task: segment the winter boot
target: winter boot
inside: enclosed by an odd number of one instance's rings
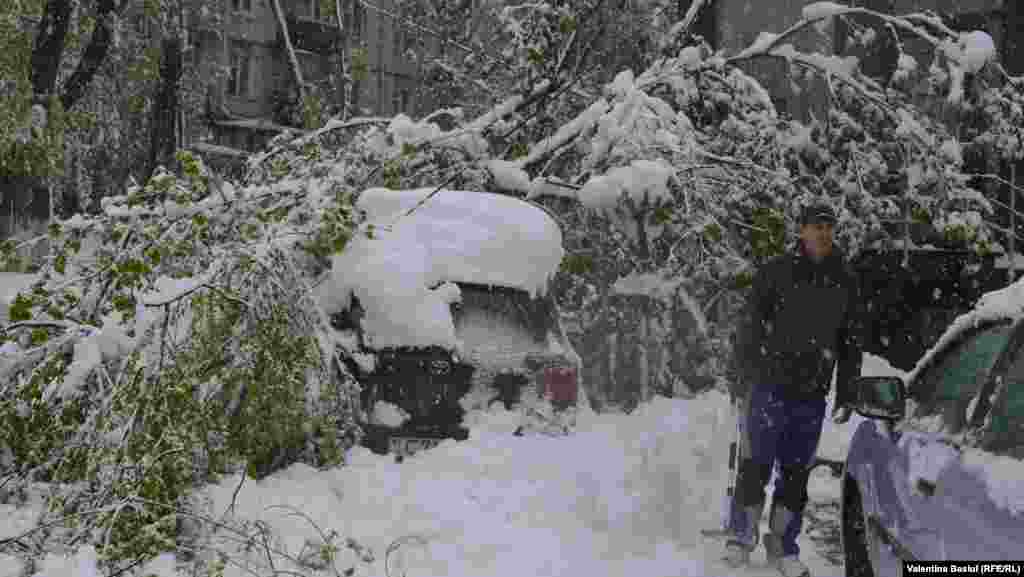
[[[763,542],[765,549],[766,559],[770,565],[776,564],[784,555],[781,536],[770,532],[763,535]]]
[[[775,565],[779,573],[782,577],[811,577],[808,567],[800,561],[799,557],[795,555],[790,555],[779,558],[775,561]]]
[[[724,553],[722,557],[722,561],[731,568],[739,568],[749,565],[751,556],[751,548],[747,545],[739,541],[733,540],[729,540],[726,544]]]
[[[799,517],[784,506],[779,505],[774,499],[769,519],[770,532],[765,534],[763,538],[768,563],[776,568],[782,577],[810,577],[810,573],[807,567],[800,560],[797,554],[787,554],[784,545],[784,537],[789,533],[799,533]]]

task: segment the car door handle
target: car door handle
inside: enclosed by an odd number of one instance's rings
[[[925,479],[918,479],[916,485],[917,490],[923,495],[927,497],[930,497],[934,495],[936,488],[936,484],[932,482]]]

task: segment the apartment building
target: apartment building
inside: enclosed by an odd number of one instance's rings
[[[231,156],[258,150],[279,132],[300,131],[284,117],[282,104],[297,94],[283,33],[274,12],[273,0],[222,0],[227,3],[223,20],[215,25],[199,21],[190,24],[189,64],[196,67],[206,82],[208,111],[204,119],[191,114],[184,144],[205,152]],[[437,53],[439,40],[422,33],[420,28],[402,16],[394,0],[303,0],[279,0],[305,83],[331,89],[340,98],[341,54],[357,54],[356,59],[365,59],[365,70],[355,84],[357,114],[372,115],[415,114],[430,105],[420,97],[420,64],[415,48],[422,42],[426,53]],[[324,7],[341,7],[344,29],[339,29],[336,10],[325,14]],[[352,67],[351,57],[345,66]]]

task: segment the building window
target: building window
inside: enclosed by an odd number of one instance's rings
[[[392,114],[398,114],[405,111],[401,107],[401,102],[399,93],[397,91],[393,91],[392,96]]]
[[[324,15],[322,12],[321,0],[299,0],[297,3],[298,7],[295,11],[296,16],[301,19],[305,19],[319,21],[324,19]]]
[[[243,12],[248,13],[252,12],[252,0],[231,0],[232,6],[233,11],[238,12]]]
[[[191,62],[193,67],[199,67],[202,61],[201,56],[202,46],[200,37],[192,38],[190,50],[191,48]]]
[[[410,91],[407,89],[402,89],[400,92],[400,100],[401,110],[404,112],[409,112],[410,100]]]
[[[138,13],[134,19],[134,27],[135,31],[139,36],[148,37],[149,35],[149,19],[145,13]]]
[[[353,36],[357,38],[361,37],[363,32],[366,15],[365,9],[360,0],[355,0],[353,4],[353,15],[351,28]]]
[[[414,45],[414,41],[418,40],[419,30],[417,30],[414,32],[410,30],[403,34],[403,52],[408,52],[413,49]]]
[[[320,76],[320,56],[312,52],[301,50],[296,50],[296,56],[299,62],[300,69],[304,82],[312,82],[318,80]]]
[[[403,46],[402,38],[406,35],[398,22],[396,24],[394,31],[394,36],[392,45],[393,49],[393,60],[397,63],[403,60],[402,44]]]
[[[228,81],[228,94],[237,97],[248,97],[250,93],[249,81],[250,83],[251,56],[249,47],[247,43],[241,41],[233,40],[232,42],[230,58],[230,67]]]

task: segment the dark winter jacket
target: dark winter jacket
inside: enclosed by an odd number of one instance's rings
[[[837,405],[849,405],[857,398],[852,382],[860,375],[862,356],[859,322],[862,317],[857,279],[838,247],[819,264],[805,256],[799,244],[790,253],[774,259],[758,270],[736,340],[735,361],[741,391],[762,384],[784,385],[794,399],[827,395],[836,365]]]

